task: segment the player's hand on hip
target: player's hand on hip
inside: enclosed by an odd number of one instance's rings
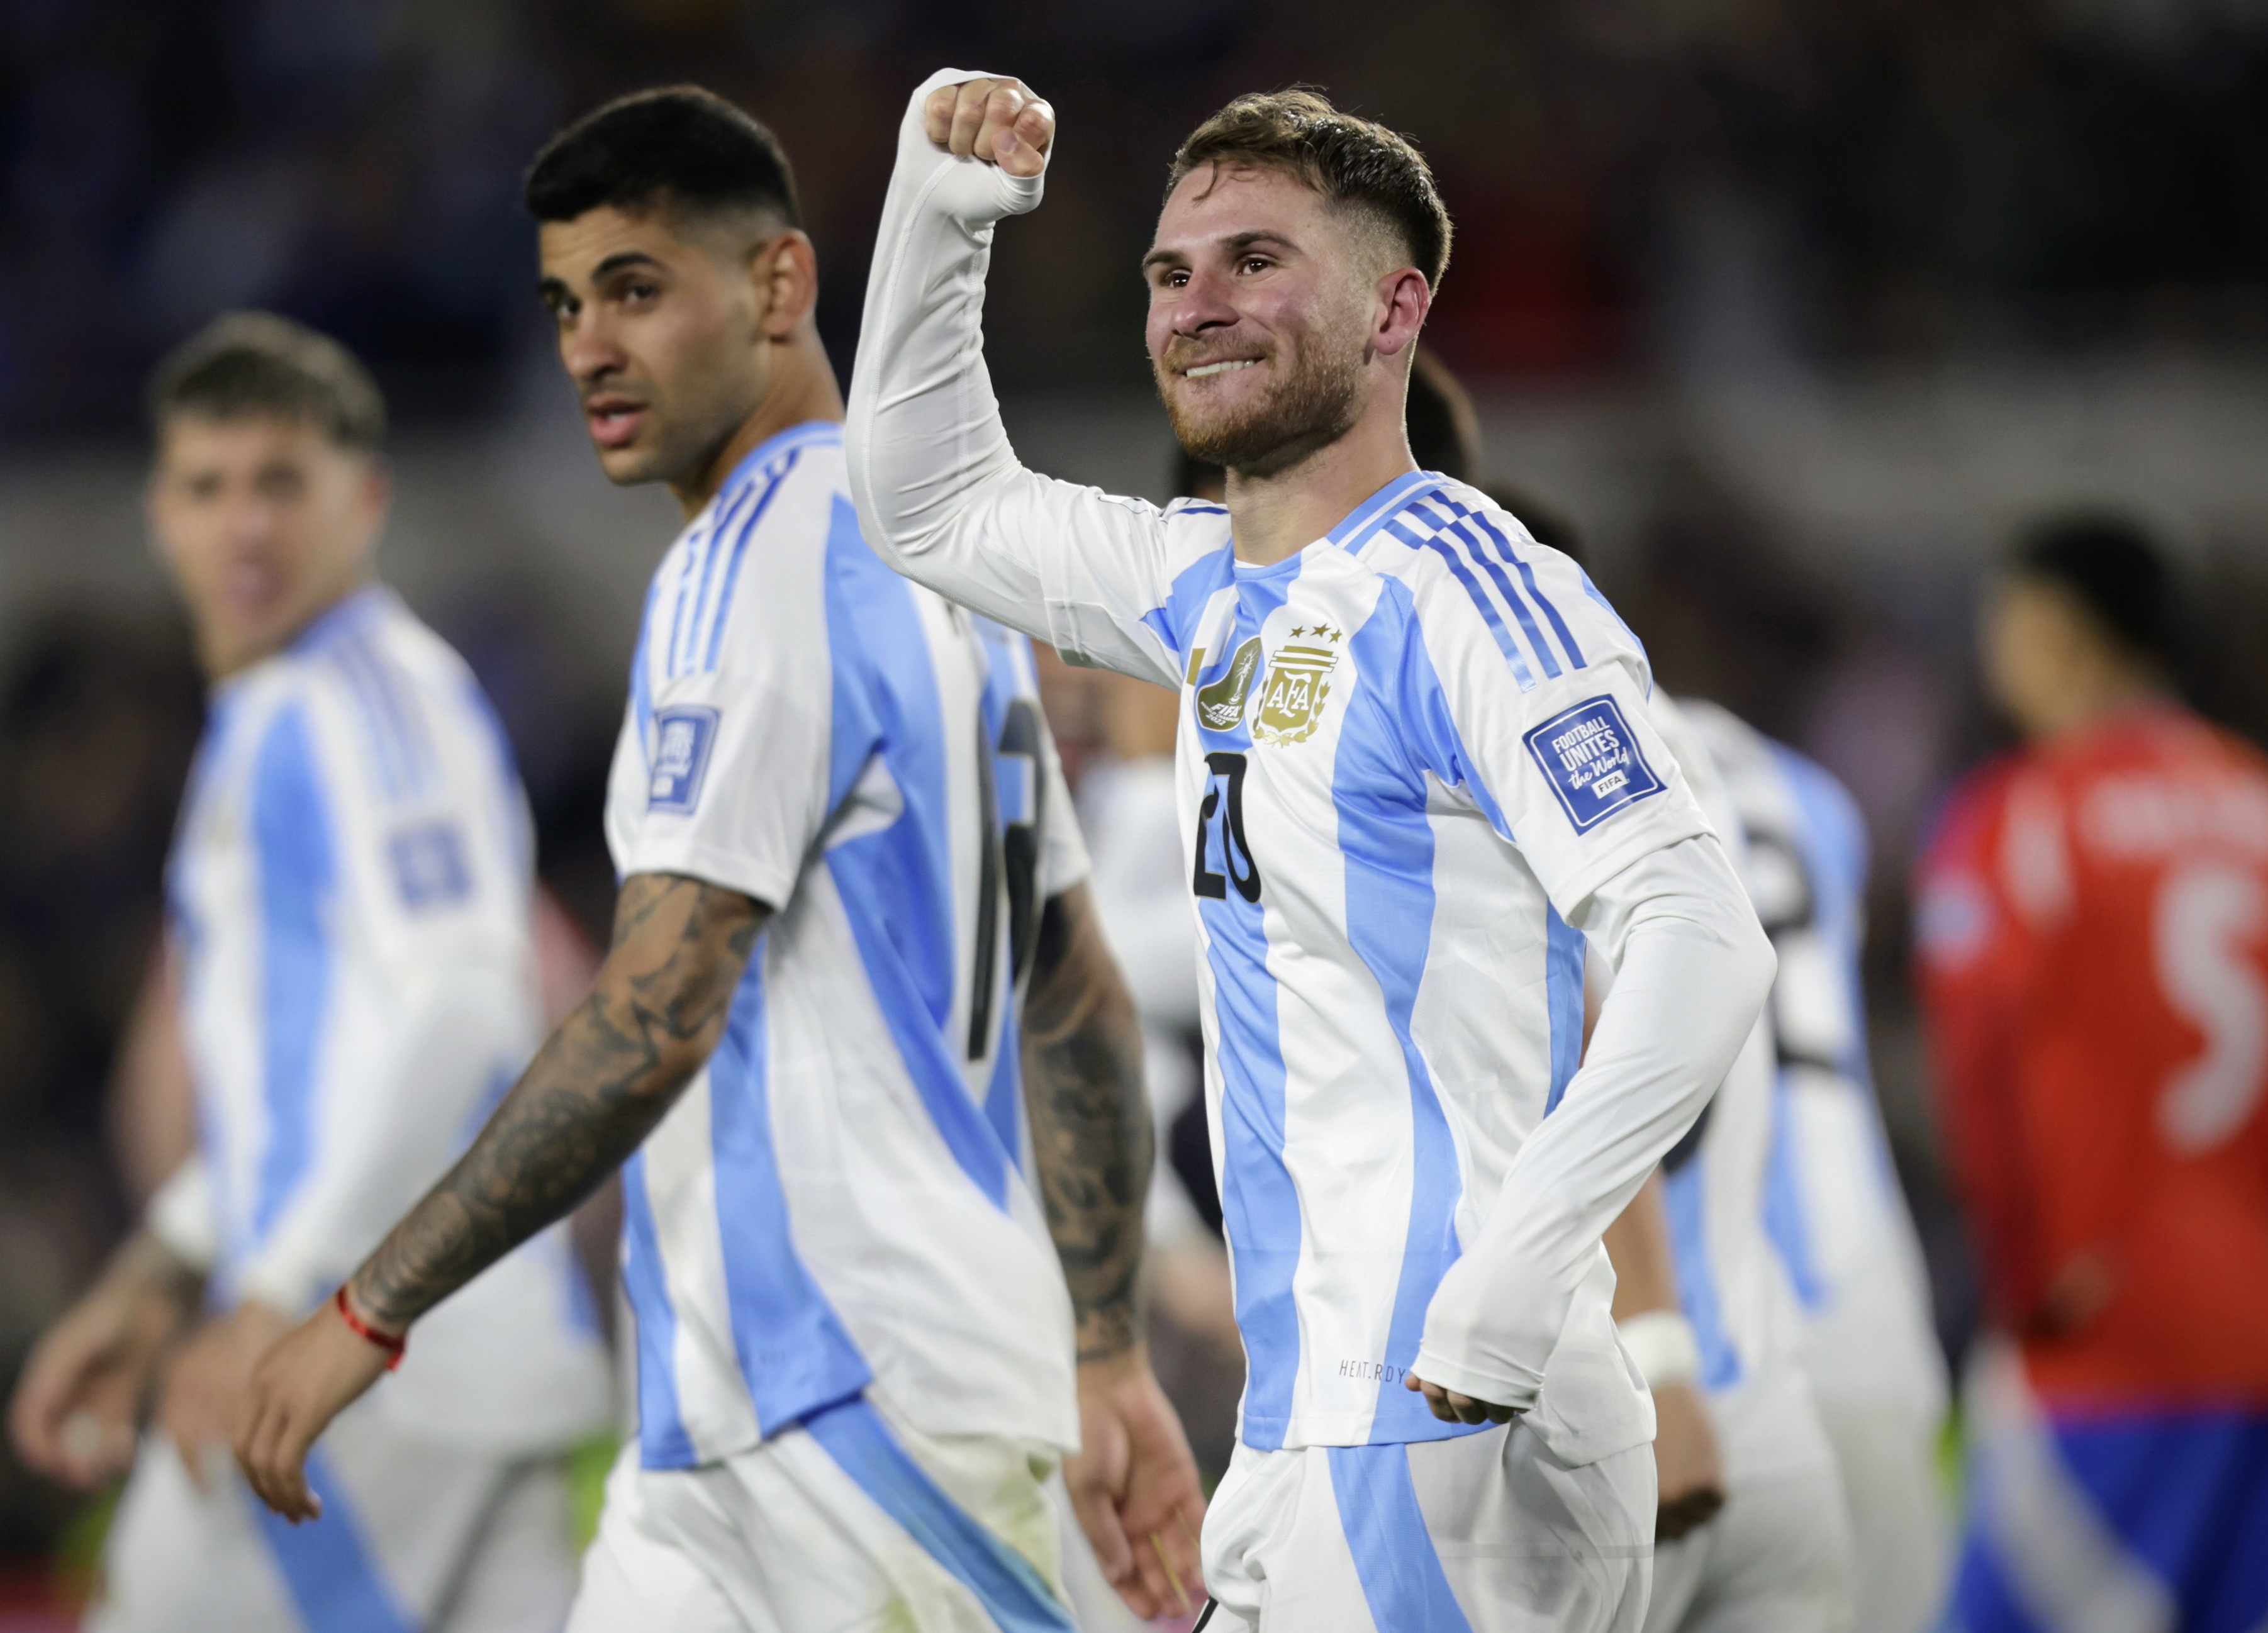
[[[1404,1373],[1404,1387],[1423,1394],[1433,1416],[1440,1421],[1475,1424],[1485,1423],[1507,1423],[1517,1415],[1517,1409],[1479,1400],[1420,1379],[1414,1373]]]
[[[1055,133],[1056,121],[1052,107],[1014,78],[978,78],[939,87],[926,99],[924,116],[930,141],[959,157],[971,157],[995,165],[1010,175],[1027,178],[1040,174]]]
[[[1726,1501],[1722,1459],[1717,1435],[1701,1392],[1690,1383],[1666,1383],[1653,1390],[1658,1423],[1654,1444],[1659,1495],[1656,1541],[1671,1541],[1687,1534],[1712,1519]]]
[[[269,1350],[254,1369],[235,1437],[237,1464],[262,1501],[273,1511],[295,1523],[321,1516],[321,1504],[306,1482],[306,1461],[314,1441],[338,1414],[367,1391],[388,1368],[390,1354],[350,1328],[328,1300]]]
[[[1076,1514],[1107,1579],[1134,1614],[1145,1620],[1193,1611],[1204,1599],[1199,1545],[1204,1503],[1197,1471],[1182,1426],[1152,1372],[1145,1348],[1138,1345],[1106,1359],[1082,1363],[1078,1370],[1082,1451],[1064,1464],[1065,1483]]]

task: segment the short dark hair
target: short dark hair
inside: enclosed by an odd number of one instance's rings
[[[1449,257],[1453,225],[1429,166],[1412,140],[1381,124],[1338,110],[1321,92],[1303,87],[1240,97],[1200,124],[1180,146],[1168,173],[1167,197],[1195,169],[1210,165],[1248,163],[1291,170],[1332,202],[1374,214],[1400,234],[1412,262],[1438,290]]]
[[[2182,660],[2185,645],[2178,585],[2171,566],[2147,528],[2133,517],[2110,511],[2075,511],[2051,515],[2033,523],[2021,533],[2007,564],[2011,577],[2049,583],[2073,595],[2103,630],[2135,653],[2170,666]]]
[[[801,226],[801,212],[792,168],[782,145],[766,127],[725,99],[697,85],[681,85],[636,92],[611,101],[574,121],[546,143],[529,168],[522,192],[526,208],[539,222],[564,222],[607,206],[634,212],[674,208],[702,212],[747,210],[774,213],[789,227]]]
[[[147,396],[152,430],[159,433],[176,417],[191,416],[222,421],[271,416],[313,425],[341,448],[374,453],[383,445],[387,417],[383,394],[367,370],[345,347],[325,335],[273,313],[242,312],[219,317],[175,348],[153,371]]]

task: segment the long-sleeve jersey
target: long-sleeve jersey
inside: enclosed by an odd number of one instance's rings
[[[531,1052],[538,1025],[531,943],[531,828],[508,746],[471,673],[388,591],[371,587],[323,613],[290,647],[217,687],[168,869],[169,927],[181,969],[182,1031],[197,1101],[201,1149],[152,1201],[151,1227],[180,1254],[209,1269],[217,1301],[255,1298],[291,1315],[306,1312],[342,1282],[461,1150]],[[377,1400],[431,1432],[505,1448],[557,1444],[598,1427],[606,1414],[605,1358],[562,1226],[524,1246],[421,1324],[400,1372],[381,1384]]]
[[[1018,464],[1001,424],[981,354],[981,300],[994,222],[1037,203],[1039,185],[936,151],[922,132],[921,97],[908,111],[873,265],[849,421],[851,486],[871,541],[911,577],[1054,644],[1067,657],[1181,690],[1176,766],[1190,901],[1197,916],[1209,1105],[1248,1372],[1241,1437],[1256,1449],[1421,1440],[1462,1432],[1432,1417],[1404,1374],[1521,1409],[1558,1456],[1581,1462],[1646,1439],[1651,1407],[1613,1335],[1602,1232],[1719,1082],[1762,1004],[1772,958],[1737,879],[1648,717],[1644,652],[1573,563],[1540,546],[1477,491],[1428,472],[1395,478],[1295,556],[1265,567],[1238,562],[1223,509],[1182,501],[1164,509],[1038,476]],[[1621,960],[1618,987],[1580,1072],[1584,933]]]
[[[1974,775],[1949,803],[1920,865],[1917,953],[1941,1116],[1997,1317],[2021,1335],[2035,1389],[2051,1406],[2268,1405],[2268,765],[2256,750],[2169,704],[2127,710],[2073,736],[2011,755]]]
[[[776,909],[751,954],[717,1049],[625,1169],[624,1283],[637,1317],[641,1453],[647,1467],[691,1467],[728,1456],[876,1383],[925,1432],[1077,1445],[1072,1309],[1030,1175],[1018,1014],[1044,901],[1085,879],[1087,862],[1038,697],[1030,644],[893,574],[863,541],[844,487],[841,429],[819,421],[787,429],[747,453],[666,555],[652,584],[608,793],[608,841],[622,872],[682,874],[747,894]]]

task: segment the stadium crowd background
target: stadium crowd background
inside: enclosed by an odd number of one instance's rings
[[[826,280],[821,327],[846,373],[898,110],[907,89],[940,61],[1022,73],[1065,117],[1043,232],[1004,232],[987,322],[1012,428],[1035,467],[1167,497],[1173,450],[1130,337],[1164,162],[1181,132],[1236,91],[1305,80],[1418,137],[1440,171],[1460,238],[1428,343],[1475,391],[1488,479],[1518,483],[1583,528],[1602,585],[1643,633],[1667,685],[1716,699],[1822,760],[1859,796],[1876,845],[1868,982],[1879,1092],[1931,1258],[1941,1335],[1956,1356],[1975,1323],[1970,1275],[1933,1150],[1905,975],[1905,869],[1934,797],[1994,740],[1970,658],[1972,592],[2017,522],[2073,500],[2124,505],[2162,530],[2185,566],[2201,639],[2193,695],[2256,739],[2268,732],[2268,7],[2256,0],[2027,0],[1522,4],[1149,0],[1149,4],[421,0],[8,0],[0,10],[0,1379],[88,1276],[151,1182],[151,1138],[111,1090],[158,918],[160,865],[200,708],[183,628],[142,544],[140,382],[158,351],[219,310],[270,305],[334,332],[374,365],[394,403],[400,503],[382,570],[473,661],[508,721],[537,810],[547,881],[589,931],[605,924],[612,885],[597,818],[639,588],[676,524],[659,494],[609,490],[589,459],[533,294],[531,232],[515,202],[520,166],[559,120],[621,89],[694,77],[771,122],[796,158]],[[37,1625],[83,1516],[0,1455],[0,1629]],[[1098,695],[1063,675],[1055,724],[1077,769],[1103,749]]]

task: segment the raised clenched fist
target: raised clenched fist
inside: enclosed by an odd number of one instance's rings
[[[937,88],[924,106],[928,139],[957,156],[974,158],[994,164],[1009,175],[1029,178],[1041,173],[1057,124],[1051,106],[1013,78],[977,78]]]

